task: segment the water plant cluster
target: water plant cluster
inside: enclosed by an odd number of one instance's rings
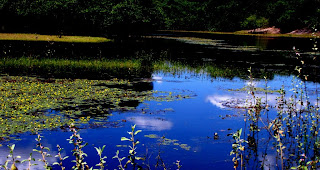
[[[11,57],[5,57],[0,59],[1,70],[2,72],[11,73],[17,72],[21,74],[29,75],[31,74],[48,76],[49,75],[56,77],[66,78],[69,77],[77,77],[92,78],[96,77],[101,79],[102,78],[108,78],[117,77],[117,78],[126,76],[127,78],[134,77],[138,77],[143,74],[140,60],[136,59],[127,60],[123,59],[115,59],[111,60],[107,59],[82,59],[78,60],[70,59],[45,58],[29,57],[21,57],[17,58]]]
[[[253,167],[259,169],[269,168],[290,169],[318,169],[320,161],[319,146],[320,148],[319,123],[319,100],[317,88],[312,90],[308,89],[306,81],[306,75],[302,75],[305,79],[300,79],[294,76],[292,81],[290,90],[286,90],[283,85],[279,90],[270,90],[267,79],[265,81],[265,86],[264,90],[254,87],[253,82],[253,77],[249,76],[251,84],[245,88],[248,93],[246,101],[244,117],[245,124],[243,128],[233,134],[234,141],[230,155],[233,155],[234,168]],[[278,93],[276,98],[270,97],[274,93]],[[297,67],[297,71],[301,71],[302,68]]]
[[[135,82],[130,82],[126,80],[113,79],[111,80],[63,79],[48,79],[33,77],[11,76],[2,76],[0,80],[0,123],[1,139],[4,140],[15,134],[27,132],[34,132],[35,127],[39,130],[46,129],[53,129],[65,126],[72,123],[77,124],[87,124],[96,121],[107,120],[114,110],[134,110],[138,103],[151,100],[156,101],[170,101],[188,98],[191,96],[178,92],[165,92],[148,90],[142,91],[136,91],[132,89],[135,87]]]
[[[27,169],[30,170],[35,167],[40,169],[41,165],[44,169],[49,169],[58,168],[63,170],[66,169],[66,164],[70,163],[74,164],[71,169],[78,170],[88,170],[97,169],[104,170],[107,166],[107,157],[104,152],[106,145],[104,145],[101,147],[94,147],[99,157],[97,163],[94,167],[90,167],[86,161],[86,158],[89,156],[85,153],[84,149],[88,144],[81,137],[78,128],[72,123],[68,128],[72,134],[71,135],[68,140],[70,144],[74,146],[74,148],[72,151],[72,157],[66,156],[62,153],[63,148],[59,145],[57,145],[58,153],[55,155],[50,155],[50,148],[43,146],[42,141],[43,137],[37,131],[36,143],[36,149],[34,149],[29,158],[25,159],[18,155],[14,155],[15,144],[7,145],[9,149],[9,153],[5,162],[1,164],[0,163],[1,167],[7,170],[17,170],[20,163],[21,164],[27,164]],[[115,154],[112,158],[118,160],[118,169],[122,170],[131,168],[136,169],[151,169],[151,165],[146,162],[146,155],[142,156],[138,156],[137,147],[140,143],[136,137],[142,130],[136,130],[136,125],[131,125],[131,131],[128,132],[130,138],[124,137],[121,138],[121,141],[131,143],[129,147],[128,154],[124,157],[120,157],[120,154],[123,155],[118,149]],[[156,159],[161,160],[163,169],[167,169],[159,153]],[[50,163],[47,158],[55,156],[57,162]],[[178,160],[174,163],[177,169],[181,168],[180,160],[179,162]],[[34,157],[36,153],[40,155],[40,159],[36,160]],[[160,167],[158,164],[154,167]],[[164,143],[159,143],[160,146]],[[164,136],[162,139],[165,140]]]

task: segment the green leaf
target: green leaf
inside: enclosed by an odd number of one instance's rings
[[[14,144],[10,146],[9,147],[12,152],[13,151],[15,147],[15,144]]]
[[[242,133],[242,128],[241,128],[238,133],[240,138],[241,135]]]
[[[136,124],[131,127],[132,128],[132,132],[135,130]]]
[[[101,153],[101,149],[96,147],[94,147],[96,150],[99,156],[100,155],[103,153]]]
[[[101,149],[101,152],[103,152],[103,150],[104,150],[106,145],[103,145]]]
[[[125,137],[121,137],[121,141],[129,141],[131,140]]]
[[[142,132],[142,130],[138,130],[133,134],[136,135],[141,132]]]
[[[27,158],[26,160],[22,160],[21,163],[23,163],[29,161]]]

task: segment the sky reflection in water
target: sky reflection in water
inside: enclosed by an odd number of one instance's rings
[[[153,90],[164,91],[174,91],[189,90],[195,93],[197,96],[191,99],[186,99],[181,101],[165,102],[150,101],[139,105],[136,109],[146,109],[147,105],[150,111],[146,114],[130,112],[115,113],[109,119],[110,122],[114,121],[127,120],[121,123],[120,128],[100,128],[84,129],[80,130],[81,137],[90,144],[84,149],[89,156],[86,160],[92,167],[97,159],[96,152],[93,147],[96,146],[108,145],[105,154],[109,157],[108,168],[116,168],[117,162],[111,159],[113,157],[116,150],[120,150],[122,156],[126,156],[128,148],[122,146],[130,145],[130,143],[121,142],[120,138],[127,135],[125,131],[129,131],[131,125],[136,124],[138,129],[143,130],[137,137],[143,145],[139,146],[138,153],[143,155],[147,147],[151,154],[156,155],[158,151],[158,147],[159,139],[152,139],[143,136],[153,134],[160,136],[164,136],[171,140],[177,140],[177,145],[171,143],[160,148],[163,152],[163,158],[172,168],[175,160],[180,159],[184,169],[196,169],[200,166],[206,169],[232,169],[232,164],[230,155],[232,140],[231,134],[237,130],[245,126],[242,115],[245,111],[241,109],[245,104],[245,100],[251,97],[246,91],[236,91],[248,85],[265,88],[265,80],[256,80],[252,83],[238,78],[231,79],[225,79],[221,78],[213,79],[192,76],[187,73],[179,76],[174,76],[161,73],[154,73],[153,78]],[[71,134],[70,132],[52,132],[44,134],[44,145],[50,147],[52,151],[51,155],[57,154],[55,147],[58,144],[65,149],[63,154],[72,157],[71,153],[72,147],[66,140]],[[17,144],[14,154],[22,156],[25,160],[36,144],[35,140],[36,136],[21,135],[22,141],[12,141]],[[292,87],[291,83],[293,79],[291,76],[275,76],[273,80],[267,80],[271,90],[276,90],[283,85],[287,93],[286,98],[290,97]],[[315,83],[307,82],[306,84],[310,92],[310,103],[316,103],[315,96]],[[271,165],[267,168],[273,169],[275,164],[274,156],[275,151],[270,150],[268,156],[269,156],[265,166]],[[275,106],[276,100],[280,95],[276,92],[267,95],[269,106]],[[262,154],[265,147],[260,145],[258,149],[258,160],[262,160]],[[262,92],[255,95],[265,101],[265,94]],[[187,150],[177,146],[185,143],[191,149]],[[8,153],[8,149],[5,146],[0,148],[1,153]],[[214,132],[219,134],[219,140],[214,140],[213,136]],[[4,163],[7,154],[2,154],[0,161]],[[40,158],[39,153],[34,153],[34,158]],[[157,112],[157,110],[169,110],[166,112]],[[269,140],[261,138],[262,143]],[[50,158],[49,161],[54,163],[54,158]],[[271,110],[269,114],[275,114],[274,110]],[[68,167],[71,168],[72,164],[69,163]],[[154,158],[150,162],[155,163]],[[249,167],[254,168],[255,164]],[[114,147],[118,145],[122,147]]]

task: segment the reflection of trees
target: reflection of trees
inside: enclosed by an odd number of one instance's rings
[[[150,78],[154,68],[154,61],[170,61],[177,69],[182,68],[186,68],[191,71],[204,70],[212,77],[224,77],[229,78],[240,77],[246,79],[248,75],[247,69],[251,67],[254,78],[262,78],[266,76],[268,79],[272,79],[276,73],[284,75],[297,74],[294,67],[302,65],[295,55],[292,51],[273,51],[267,48],[276,48],[274,44],[278,45],[288,41],[262,38],[257,39],[250,37],[243,40],[238,37],[227,35],[216,35],[211,37],[207,35],[196,35],[199,37],[205,38],[222,39],[224,43],[220,43],[218,46],[209,46],[183,43],[172,40],[146,39],[130,39],[123,41],[118,40],[113,43],[91,44],[36,42],[0,41],[0,55],[3,57],[18,58],[22,56],[34,58],[66,59],[77,60],[81,59],[85,60],[102,59],[106,59],[110,60],[117,59],[122,59],[126,60],[135,59],[140,61],[141,68],[135,69],[121,68],[123,69],[94,70],[79,68],[47,68],[49,69],[40,68],[18,67],[20,68],[10,67],[3,68],[2,72],[11,73],[37,74],[48,75],[52,77],[65,78],[80,78],[105,79],[116,77],[129,79],[136,78]],[[319,70],[318,64],[308,53],[302,54],[305,63],[303,67],[304,74],[308,74],[308,80],[316,81]],[[258,46],[259,50],[242,50],[246,46]],[[242,44],[241,48],[237,48],[237,44]],[[189,36],[186,33],[178,36]],[[190,33],[190,36],[196,36]]]
[[[295,54],[292,50],[292,45],[287,51],[282,49],[288,49],[287,45],[280,44],[288,42],[288,39],[274,39],[260,38],[256,39],[251,37],[246,39],[248,40],[243,42],[242,43],[239,37],[224,35],[213,35],[215,36],[187,33],[183,33],[179,36],[179,32],[176,39],[173,35],[169,35],[173,40],[169,41],[165,39],[167,46],[161,48],[167,48],[166,56],[161,58],[168,61],[178,69],[179,67],[183,69],[187,68],[188,70],[197,72],[199,70],[204,70],[212,77],[226,77],[228,78],[239,77],[247,79],[248,74],[247,69],[251,67],[253,76],[256,78],[264,78],[265,76],[269,79],[273,78],[275,74],[285,75],[298,74],[295,70],[296,66],[300,66],[301,64],[300,60],[297,60]],[[313,60],[313,55],[307,52],[300,54],[303,56],[305,64],[304,65],[306,73],[310,76],[310,80],[314,80],[319,70],[318,63]],[[226,40],[216,45],[200,45],[196,42],[189,44],[179,42],[180,39],[187,39],[188,41],[198,41],[197,37],[205,38],[209,41],[215,41],[220,38]],[[251,47],[259,48],[255,50],[250,50]],[[298,44],[305,43],[302,39]],[[190,37],[184,37],[187,36],[194,36],[194,40]],[[274,49],[281,49],[279,50],[272,50]],[[241,46],[238,44],[244,44]],[[280,45],[278,47],[274,45]],[[248,47],[249,49],[243,49]]]

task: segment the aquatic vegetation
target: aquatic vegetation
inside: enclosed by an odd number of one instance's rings
[[[37,144],[37,148],[38,148],[41,150],[33,149],[34,152],[38,152],[41,155],[42,159],[39,159],[39,161],[44,163],[44,168],[47,169],[51,169],[51,166],[48,165],[48,162],[46,158],[52,156],[47,152],[51,150],[47,147],[45,147],[43,146],[41,141],[43,136],[42,136],[39,134],[37,134],[37,139],[36,137]]]
[[[318,152],[319,142],[319,129],[318,125],[319,119],[319,108],[318,97],[316,99],[311,99],[310,94],[307,90],[306,83],[306,79],[302,80],[294,76],[291,84],[292,88],[291,90],[285,90],[283,86],[276,92],[280,94],[275,98],[269,98],[267,97],[275,91],[270,91],[266,79],[265,90],[262,90],[253,86],[249,86],[245,88],[249,97],[247,98],[246,112],[244,115],[245,126],[243,131],[247,134],[247,140],[241,140],[246,142],[239,145],[242,129],[238,131],[234,134],[235,143],[232,145],[233,149],[232,154],[236,154],[233,161],[238,159],[240,155],[241,163],[237,161],[235,163],[235,168],[239,165],[243,166],[250,165],[251,161],[251,155],[258,155],[259,147],[265,147],[262,155],[263,159],[259,167],[264,167],[271,166],[266,164],[268,154],[273,153],[274,155],[275,162],[272,166],[281,169],[315,169],[319,168],[320,157]],[[270,100],[276,100],[274,108],[268,108]],[[257,95],[260,91],[265,93],[264,102],[261,96]],[[275,111],[275,115],[269,114],[269,109],[273,109]],[[249,78],[252,84],[253,79],[252,75],[250,74]],[[259,134],[265,137],[265,139],[258,138]],[[316,90],[315,94],[318,96],[318,91]],[[260,144],[266,142],[268,145]],[[271,143],[272,147],[267,146]],[[306,77],[302,75],[297,77]],[[298,68],[299,74],[301,69]],[[241,153],[237,155],[238,151]]]
[[[80,135],[75,128],[73,124],[72,126],[71,124],[70,129],[72,133],[72,134],[68,140],[70,144],[73,144],[74,148],[72,151],[73,155],[75,158],[75,160],[73,162],[77,163],[71,168],[73,169],[80,170],[89,169],[88,165],[87,164],[84,160],[87,155],[83,150],[84,147],[87,146],[88,143],[84,142]]]
[[[121,164],[121,161],[125,159],[121,158],[118,157],[119,151],[117,151],[116,156],[112,158],[114,158],[118,159],[120,164],[119,167],[120,169],[127,168],[128,164],[131,164],[133,167],[134,170],[137,166],[138,169],[143,168],[136,162],[140,160],[144,160],[144,158],[142,157],[136,156],[137,154],[136,149],[137,151],[137,145],[140,143],[139,140],[136,140],[135,137],[137,134],[141,132],[141,130],[135,130],[136,125],[132,125],[134,126],[131,126],[131,132],[128,132],[128,133],[130,136],[130,138],[123,137],[122,136],[121,141],[128,141],[132,143],[131,147],[130,145],[129,155],[127,156],[128,160],[123,167]]]
[[[75,36],[69,36],[49,35],[32,34],[12,33],[0,33],[0,40],[7,40],[26,41],[40,41],[59,42],[65,42],[84,43],[95,43],[108,42],[112,40],[106,38],[100,37],[95,37]]]
[[[10,170],[11,168],[11,170],[15,170],[17,169],[16,164],[21,162],[17,159],[19,159],[22,157],[20,156],[14,156],[13,152],[15,147],[15,144],[11,145],[12,146],[8,145],[8,147],[10,150],[8,157],[7,155],[7,159],[6,162],[2,165],[2,169],[3,168],[7,170],[8,168],[8,163],[11,161],[12,162]]]
[[[232,149],[233,149],[230,153],[230,155],[235,155],[232,159],[232,160],[234,164],[234,169],[237,169],[238,165],[239,167],[239,162],[240,160],[240,165],[242,170],[243,162],[243,152],[245,149],[244,143],[246,142],[245,140],[241,139],[242,132],[242,128],[235,133],[233,134],[233,138],[235,141],[232,145]]]
[[[105,165],[106,161],[107,160],[104,160],[108,158],[105,156],[102,157],[102,153],[104,150],[106,145],[103,145],[102,148],[100,146],[99,148],[95,147],[96,150],[99,156],[99,160],[100,160],[99,164],[96,164],[96,166],[99,166],[101,170],[104,170]]]
[[[110,80],[96,80],[78,79],[74,80],[66,79],[44,79],[33,77],[3,76],[0,80],[0,124],[1,138],[4,139],[14,134],[28,132],[34,132],[35,127],[40,130],[45,129],[52,129],[62,127],[70,123],[81,124],[93,123],[91,119],[93,118],[97,121],[105,120],[111,115],[112,111],[119,110],[125,111],[134,109],[137,105],[127,107],[126,102],[135,101],[136,104],[146,101],[170,101],[188,98],[190,96],[177,92],[148,91],[135,91],[129,88],[134,86],[134,82],[116,79]],[[122,89],[121,86],[127,87],[127,89]],[[116,86],[120,88],[112,87]]]
[[[57,160],[60,162],[54,162],[53,165],[57,165],[61,167],[62,170],[65,170],[65,167],[63,165],[63,161],[67,159],[68,158],[70,157],[68,156],[63,157],[61,153],[61,151],[64,149],[59,146],[61,145],[57,145],[58,153],[55,157],[59,159]]]
[[[216,47],[220,49],[223,49],[237,51],[251,51],[251,52],[259,50],[257,47],[253,46],[234,46],[226,44],[227,43],[222,40],[216,40],[204,38],[192,37],[179,37],[161,36],[145,36],[145,38],[159,38],[164,39],[175,40],[190,44],[204,45],[209,46]]]
[[[182,149],[183,149],[187,151],[188,151],[192,148],[187,144],[182,144],[178,141],[180,140],[174,139],[170,139],[165,137],[161,137],[155,134],[148,134],[150,135],[145,135],[143,136],[149,138],[154,139],[158,139],[157,141],[162,145],[169,145],[178,146]]]
[[[95,70],[108,69],[118,69],[127,68],[136,69],[140,67],[140,61],[138,60],[123,60],[117,59],[109,60],[105,59],[85,60],[60,59],[56,59],[42,58],[43,59],[26,57],[15,58],[11,58],[7,57],[9,58],[2,58],[0,59],[0,63],[2,66],[9,67],[14,67],[18,68],[27,67],[30,69],[37,68],[46,68],[50,70],[50,68],[59,69],[81,69],[88,70],[86,71],[97,69]]]
[[[89,144],[87,142],[86,144],[80,136],[79,132],[74,125],[70,125],[69,128],[72,134],[68,140],[70,144],[73,144],[74,148],[71,152],[72,152],[75,159],[70,162],[76,162],[72,169],[77,170],[88,170],[94,168],[92,167],[90,168],[88,164],[85,162],[85,158],[89,156],[85,152],[84,154],[83,148]],[[144,160],[144,157],[138,157],[136,152],[137,146],[140,142],[134,138],[136,135],[142,131],[140,130],[135,130],[135,125],[131,126],[132,132],[128,132],[131,138],[122,137],[120,141],[128,141],[132,142],[132,146],[130,146],[128,157],[127,155],[128,161],[122,166],[122,161],[127,157],[119,158],[119,150],[113,158],[114,159],[119,159],[119,169],[125,170],[130,163],[133,167],[142,168],[141,163],[141,165],[136,162],[139,160]],[[51,166],[48,162],[46,158],[51,155],[47,152],[51,152],[49,148],[44,146],[41,141],[43,137],[39,134],[37,134],[36,143],[37,141],[36,147],[41,149],[39,150],[33,148],[33,152],[37,152],[41,155],[41,159],[37,160],[44,164],[44,169],[51,169],[55,166],[60,166],[61,169],[65,169],[62,162],[70,161],[69,159],[68,155],[63,157],[61,153],[62,149],[58,144],[57,148],[59,153],[54,157],[58,158],[58,162],[54,162]],[[8,145],[9,150],[9,154],[6,161],[1,168],[8,169],[9,162],[11,162],[11,170],[17,169],[16,164],[23,164],[24,162],[28,162],[28,170],[30,170],[31,166],[35,166],[38,164],[31,164],[31,161],[37,161],[32,157],[32,153],[30,153],[30,158],[22,161],[18,160],[21,159],[21,156],[14,156],[14,152],[15,144],[11,145]],[[103,170],[106,165],[106,161],[107,157],[102,155],[105,148],[104,144],[103,147],[94,147],[99,156],[99,163],[94,166],[100,167],[99,169]],[[179,168],[181,167],[180,162],[181,161],[177,161],[175,165]]]
[[[0,59],[1,72],[9,74],[28,75],[35,75],[46,76],[51,75],[51,77],[71,78],[73,77],[77,78],[81,77],[94,79],[95,78],[104,79],[114,77],[124,77],[124,75],[129,78],[134,76],[138,77],[143,74],[141,66],[141,61],[138,59],[127,60],[121,59],[115,59],[111,60],[105,59],[81,59],[83,60],[75,59],[40,58],[34,57],[22,57],[16,58],[6,57]]]

